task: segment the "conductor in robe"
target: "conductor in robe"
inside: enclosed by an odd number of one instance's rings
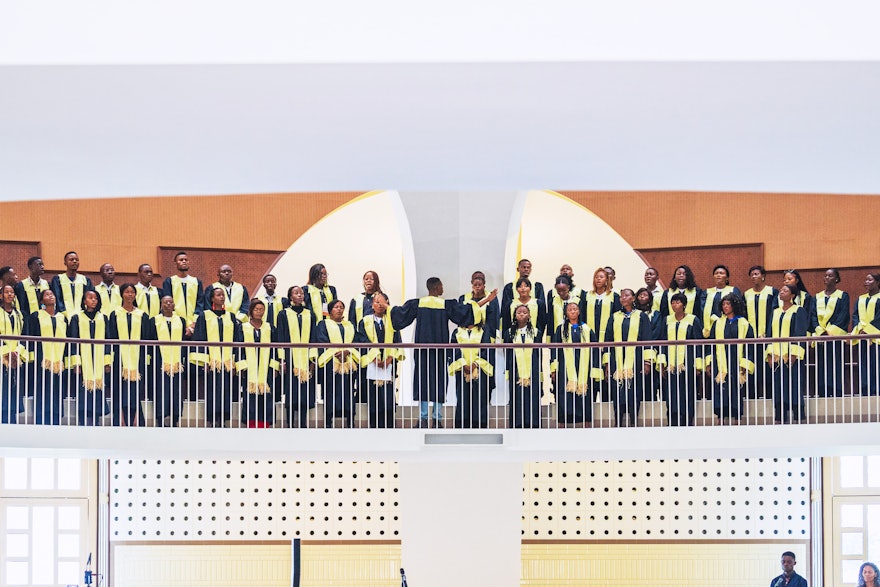
[[[402,306],[394,307],[391,312],[392,323],[395,330],[400,331],[416,321],[414,342],[442,344],[449,340],[449,321],[459,326],[466,327],[474,324],[474,312],[472,304],[443,299],[444,288],[441,279],[432,276],[426,282],[428,296],[407,301]],[[429,428],[429,402],[434,402],[434,427],[442,428],[442,405],[445,401],[445,395],[447,384],[447,366],[452,358],[452,352],[446,349],[417,349],[414,354],[414,371],[413,398],[420,402],[420,418],[417,428]]]

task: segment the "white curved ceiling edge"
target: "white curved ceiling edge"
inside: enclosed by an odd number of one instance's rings
[[[880,58],[880,45],[876,39],[876,23],[880,21],[880,5],[870,0],[853,0],[830,3],[819,0],[742,0],[727,3],[696,0],[634,0],[614,2],[571,0],[538,3],[524,0],[451,0],[441,3],[414,3],[406,0],[314,2],[264,0],[245,3],[228,0],[142,0],[132,1],[4,0],[0,5],[0,64],[168,64],[564,62],[601,60],[871,60]]]

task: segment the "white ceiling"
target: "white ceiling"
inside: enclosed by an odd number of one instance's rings
[[[741,2],[728,9],[714,2],[623,2],[601,9],[597,3],[450,3],[442,10],[414,9],[411,2],[288,4],[267,1],[238,6],[229,2],[33,2],[8,0],[0,6],[0,92],[0,199],[372,189],[446,190],[550,188],[554,189],[709,190],[880,193],[880,44],[875,28],[880,11],[873,3]]]

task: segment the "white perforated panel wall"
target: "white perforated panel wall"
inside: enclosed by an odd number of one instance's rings
[[[726,459],[535,463],[527,465],[524,473],[523,538],[540,540],[567,539],[629,540],[708,539],[718,540],[755,539],[810,539],[810,503],[809,460],[804,458],[760,459]]]
[[[152,460],[112,460],[110,493],[111,539],[115,541],[174,540],[286,540],[292,538],[350,540],[399,540],[398,465],[390,462],[360,463],[271,461]],[[710,539],[718,540],[809,539],[809,463],[806,458],[783,459],[724,459],[534,463],[525,465],[523,488],[523,538],[535,540],[641,540]]]
[[[327,462],[174,460],[116,460],[111,462],[110,504],[111,508],[111,540],[285,540],[298,537],[307,539],[380,540],[396,539],[399,533],[398,468],[396,463],[349,463]]]

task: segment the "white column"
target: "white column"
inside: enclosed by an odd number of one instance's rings
[[[402,561],[410,587],[487,587],[512,587],[520,585],[523,468],[521,463],[452,462],[400,462],[400,508],[402,535]]]

